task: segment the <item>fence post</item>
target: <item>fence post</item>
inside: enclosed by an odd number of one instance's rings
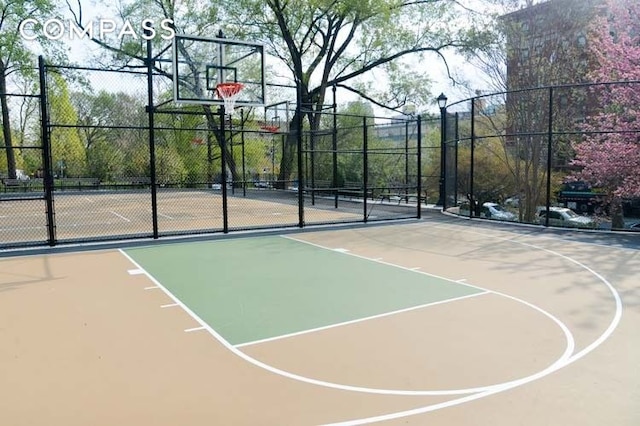
[[[242,172],[242,179],[243,193],[243,197],[246,197],[246,189],[247,185],[246,178],[246,172],[245,149],[245,120],[244,109],[240,109],[241,119],[241,138]],[[284,154],[284,147],[283,149],[283,156]]]
[[[148,39],[146,45],[147,58],[146,56],[147,74],[148,105],[147,107],[149,132],[150,175],[151,187],[152,218],[153,238],[156,239],[159,237],[158,224],[157,191],[156,161],[155,149],[154,112],[153,81],[153,72],[154,60],[152,56],[152,46],[151,39]],[[145,29],[145,35],[151,36],[151,31]]]
[[[441,121],[440,126],[440,132],[441,136],[440,141],[440,162],[439,185],[439,196],[436,205],[442,206],[443,212],[445,209],[446,187],[445,183],[446,175],[446,162],[445,158],[446,152],[445,146],[447,137],[446,134],[446,125],[447,103],[447,98],[442,92],[437,99],[438,105],[440,109],[440,116]]]
[[[548,119],[548,132],[547,161],[546,198],[546,205],[545,226],[549,227],[550,193],[551,195],[551,172],[552,152],[553,130],[552,114],[553,110],[553,87],[549,87]]]
[[[417,117],[417,175],[417,218],[421,220],[422,214],[421,216],[422,208],[421,204],[422,182],[422,170],[421,166],[422,161],[421,157],[422,131],[421,117],[419,114]],[[425,195],[425,205],[427,200]]]
[[[404,160],[404,164],[405,168],[404,173],[404,180],[405,204],[408,204],[409,200],[409,120],[406,120],[405,123],[405,130],[404,128],[405,133]],[[418,193],[418,205],[419,203],[419,199],[420,193]]]
[[[459,137],[459,116],[457,111],[454,116],[455,117],[454,122],[455,129],[454,134],[455,145],[454,154],[454,201],[456,206],[458,206],[458,159]]]
[[[41,127],[41,143],[44,174],[43,179],[45,195],[47,224],[48,242],[49,246],[56,246],[56,233],[55,216],[53,194],[53,183],[52,154],[49,130],[48,102],[46,91],[46,70],[44,58],[41,54],[38,58],[40,97]]]
[[[297,139],[297,146],[298,190],[298,225],[300,228],[304,227],[304,199],[303,190],[305,186],[305,180],[303,174],[306,170],[306,166],[303,171],[303,140],[302,129],[303,125],[302,110],[302,82],[297,80],[297,96],[296,115]]]
[[[334,208],[338,208],[338,177],[337,154],[337,110],[336,85],[334,84],[332,89],[333,95],[333,103],[332,107],[333,115],[332,143],[332,155],[333,167],[332,186],[334,189]]]
[[[472,98],[471,103],[471,130],[470,141],[471,145],[470,150],[470,191],[469,195],[470,209],[469,218],[473,217],[475,214],[476,204],[477,202],[475,198],[474,191],[474,177],[475,169],[474,171],[475,155],[475,98]]]
[[[218,142],[221,150],[221,184],[222,198],[223,220],[223,233],[228,233],[228,218],[227,187],[227,175],[226,170],[227,166],[226,161],[226,146],[225,123],[226,112],[224,106],[222,106],[218,109],[218,113],[220,121]]]
[[[367,118],[365,115],[363,118],[363,220],[365,224],[368,220],[367,209],[368,175],[368,137]]]

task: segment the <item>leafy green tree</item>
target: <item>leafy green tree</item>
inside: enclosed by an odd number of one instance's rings
[[[101,91],[95,94],[88,89],[84,91],[72,93],[71,100],[78,115],[78,131],[85,149],[88,172],[92,177],[98,177],[104,180],[115,180],[126,175],[125,170],[125,161],[138,145],[147,146],[148,140],[147,133],[135,127],[143,127],[147,125],[147,117],[144,106],[144,100],[123,92],[110,93],[105,91]],[[131,130],[125,127],[133,127]],[[136,176],[142,176],[139,172]]]
[[[431,53],[441,58],[448,49],[469,47],[482,38],[481,31],[468,25],[462,26],[454,24],[465,11],[457,3],[444,0],[406,2],[395,0],[345,0],[341,1],[323,0],[296,2],[277,0],[242,0],[233,2],[223,1],[227,31],[247,39],[262,41],[267,45],[271,54],[280,59],[289,72],[289,79],[298,86],[304,117],[313,131],[319,127],[327,90],[336,84],[382,106],[400,109],[409,99],[416,105],[424,105],[431,96],[423,89],[429,82],[418,67],[407,66],[404,60],[410,58],[420,60],[425,53]],[[278,179],[285,182],[293,171],[296,137],[293,133],[287,140]],[[389,87],[379,91],[380,83],[366,83],[373,71],[388,78]],[[293,129],[299,117],[294,116],[291,125]]]
[[[177,152],[177,148],[173,145],[164,145],[156,148],[156,163],[157,181],[162,184],[180,182],[184,181],[188,173],[181,156]]]
[[[211,25],[216,22],[228,37],[264,42],[268,47],[269,53],[280,60],[289,80],[299,84],[304,115],[310,129],[318,129],[327,88],[338,85],[380,105],[393,108],[400,108],[409,101],[415,105],[425,105],[432,97],[425,88],[429,82],[420,68],[406,65],[409,57],[418,62],[426,52],[442,59],[448,50],[470,46],[483,38],[482,32],[466,24],[460,26],[460,16],[468,11],[457,2],[446,0],[422,0],[411,2],[396,0],[344,0],[340,1],[324,0],[297,2],[274,0],[228,0],[205,2],[186,1],[178,4],[168,0],[140,0],[120,9],[124,19],[144,13],[147,17],[170,18],[174,20],[177,32],[198,35],[211,36],[215,34]],[[127,44],[96,40],[121,59],[144,61],[142,42],[134,41]],[[286,142],[280,166],[279,182],[287,182],[293,171],[296,137],[291,133]],[[372,75],[373,70],[386,77],[390,84],[383,90],[377,90],[380,85],[374,85]],[[232,173],[236,167],[234,159],[229,152],[224,152]],[[211,130],[215,132],[216,126],[205,106],[204,111]],[[293,117],[289,127],[293,129],[298,117]]]
[[[32,41],[25,39],[20,31],[20,24],[27,18],[32,18],[39,22],[43,22],[56,16],[56,2],[52,0],[0,0],[0,105],[2,129],[2,140],[5,147],[8,175],[12,178],[16,178],[16,160],[7,92],[8,94],[12,76],[19,76],[31,79],[35,78],[35,55],[33,49],[37,47],[58,58],[64,57],[64,53],[59,47],[59,42],[46,38],[40,30],[39,23],[23,30]]]
[[[67,84],[62,75],[53,71],[49,74],[50,82],[49,101],[50,105],[51,143],[53,166],[60,175],[75,177],[83,176],[86,171],[86,158],[85,149],[77,129],[78,119],[77,112],[71,101]]]

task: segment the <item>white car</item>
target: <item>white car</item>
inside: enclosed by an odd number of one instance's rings
[[[481,216],[490,219],[509,221],[514,221],[518,219],[515,214],[505,209],[497,203],[490,202],[486,202],[482,204]]]
[[[598,223],[588,216],[583,216],[579,215],[569,208],[559,207],[550,207],[549,212],[549,225],[553,226],[568,227],[591,228],[596,228]],[[538,223],[545,225],[546,223],[547,212],[546,209],[541,209],[538,214]]]

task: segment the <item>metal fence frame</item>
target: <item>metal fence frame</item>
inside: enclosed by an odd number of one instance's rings
[[[545,180],[543,189],[544,197],[542,205],[546,211],[546,221],[541,225],[550,226],[548,217],[549,208],[556,203],[557,188],[552,187],[552,176],[566,174],[576,170],[569,162],[558,164],[557,158],[561,155],[557,143],[559,139],[579,138],[593,134],[614,133],[628,133],[628,131],[604,130],[586,130],[581,125],[592,116],[603,110],[603,106],[597,103],[597,98],[593,93],[623,85],[640,85],[640,81],[618,81],[602,83],[588,83],[557,85],[483,94],[447,105],[442,111],[441,118],[442,143],[445,167],[442,171],[443,187],[442,202],[443,210],[465,203],[470,203],[468,218],[481,217],[478,213],[478,170],[477,150],[482,141],[493,138],[518,139],[534,138],[544,142],[539,159],[544,165],[542,172]],[[487,119],[480,110],[486,108],[486,103],[495,98],[501,99],[504,115],[507,116],[505,127],[495,129],[494,133],[479,134],[477,127]],[[507,117],[517,115],[519,110],[524,110],[528,108],[537,109],[535,122],[514,124],[517,120],[511,120]],[[469,164],[462,164],[458,156],[459,149],[465,143],[468,147],[470,158]],[[469,180],[464,189],[465,200],[459,199],[462,191],[457,181],[462,174]],[[530,100],[531,105],[521,102],[521,98]],[[640,135],[640,129],[636,129],[635,133]]]
[[[334,102],[333,108],[321,114],[327,117],[328,127],[310,130],[302,126],[303,105],[297,104],[299,121],[286,133],[278,133],[274,138],[281,138],[276,145],[295,142],[294,176],[298,191],[280,192],[275,190],[258,194],[274,196],[269,202],[297,205],[297,220],[293,223],[263,222],[233,226],[229,221],[233,211],[228,202],[231,196],[247,197],[247,191],[254,183],[247,178],[244,169],[245,138],[255,138],[265,133],[258,128],[230,128],[221,108],[216,112],[218,128],[206,130],[211,133],[214,143],[209,146],[208,159],[210,163],[211,146],[220,148],[220,167],[216,174],[220,177],[222,227],[195,226],[177,230],[164,230],[158,223],[164,192],[169,188],[184,189],[175,182],[159,181],[157,158],[158,137],[167,130],[157,123],[162,114],[176,115],[189,113],[175,110],[165,102],[157,105],[154,96],[154,79],[160,78],[154,70],[153,60],[149,60],[145,70],[111,70],[46,64],[43,57],[39,57],[39,94],[33,96],[40,100],[40,145],[29,148],[42,151],[41,183],[31,182],[31,188],[0,195],[0,206],[6,206],[5,212],[15,207],[17,211],[29,210],[36,216],[39,230],[36,237],[22,230],[28,227],[25,218],[24,227],[18,212],[14,216],[15,228],[12,237],[0,242],[0,250],[5,249],[136,239],[156,239],[186,235],[196,235],[276,228],[298,228],[319,224],[348,223],[415,218],[421,218],[421,206],[424,202],[422,183],[422,121],[421,116],[387,120],[406,133],[401,147],[386,154],[402,159],[405,172],[403,186],[395,186],[390,182],[373,186],[369,181],[369,157],[383,155],[368,147],[377,117],[360,117],[361,150],[350,154],[360,156],[363,164],[362,179],[355,188],[337,180],[337,158],[345,153],[339,146],[337,120],[346,115],[337,113]],[[147,176],[139,176],[125,184],[112,183],[108,186],[89,177],[77,177],[65,187],[60,176],[56,176],[51,137],[54,132],[64,130],[76,130],[83,125],[58,123],[51,120],[48,74],[66,69],[87,72],[107,72],[130,73],[147,80],[147,125],[113,126],[119,131],[147,132],[148,138],[149,171]],[[137,196],[142,194],[145,200],[144,212],[137,212],[148,218],[148,228],[141,232],[124,232],[120,229],[103,230],[97,235],[92,234],[71,236],[61,234],[59,225],[63,219],[57,214],[67,201],[63,196],[74,192],[81,194],[111,193],[113,197]],[[304,178],[309,175],[308,162],[314,151],[305,144],[322,132],[331,138],[333,146],[328,149],[333,158],[334,175],[329,187]],[[225,144],[231,143],[230,149],[241,144],[243,168],[241,181],[226,185],[229,168],[226,164]],[[344,210],[354,214],[345,219],[314,219],[309,213],[311,207],[334,211]],[[209,192],[211,181],[193,183],[197,193]],[[384,214],[371,215],[373,207]],[[410,139],[409,128],[414,129]],[[410,175],[409,168],[416,170]],[[233,142],[234,137],[241,142]]]

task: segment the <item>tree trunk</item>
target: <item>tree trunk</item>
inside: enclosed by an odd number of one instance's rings
[[[2,114],[2,127],[4,143],[6,152],[8,177],[14,179],[17,177],[16,172],[16,164],[15,155],[12,143],[11,131],[8,106],[7,97],[6,69],[4,64],[0,59],[0,107]]]
[[[624,220],[623,213],[622,198],[614,196],[611,201],[610,208],[611,221],[611,225],[612,229],[624,229]]]
[[[210,105],[204,105],[204,109],[208,130],[215,135],[217,145],[220,147],[221,153],[225,158],[226,165],[231,174],[232,179],[235,183],[239,178],[235,160],[231,154],[230,143],[224,143],[225,148],[223,152],[222,147],[222,137],[226,137],[226,132],[230,129],[225,125],[225,135],[220,136],[220,128],[219,123],[215,120],[221,116],[212,112]],[[212,176],[216,174],[211,172],[211,163],[213,160],[213,156],[211,153],[211,138],[207,137],[208,154],[207,165],[208,169],[207,173],[209,181],[208,184],[211,184]],[[226,184],[224,177],[222,184]]]
[[[276,189],[284,189],[294,172],[295,159],[297,153],[298,131],[302,129],[297,129],[298,117],[299,111],[296,110],[292,119],[288,127],[295,131],[291,131],[285,136],[284,149],[282,155],[278,177],[278,182],[276,182]],[[298,185],[300,185],[300,180],[298,177]]]

